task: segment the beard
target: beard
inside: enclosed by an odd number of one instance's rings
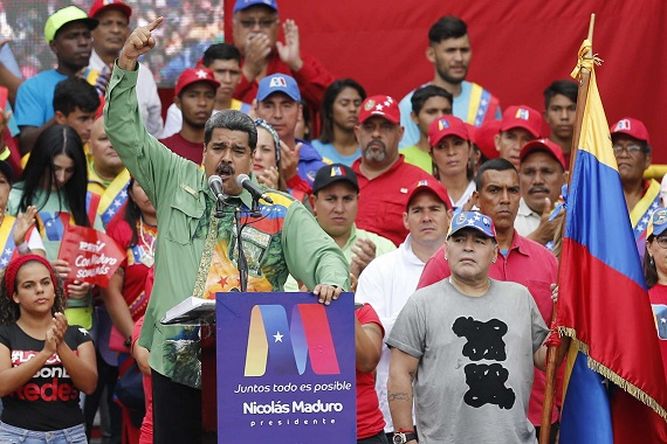
[[[383,162],[387,157],[387,150],[386,146],[383,142],[379,141],[373,141],[366,145],[366,148],[364,149],[362,154],[365,160],[373,162]]]
[[[467,66],[463,75],[461,76],[454,77],[449,74],[449,71],[441,69],[440,67],[436,66],[436,69],[438,73],[438,76],[447,82],[451,84],[458,84],[462,83],[467,75]]]

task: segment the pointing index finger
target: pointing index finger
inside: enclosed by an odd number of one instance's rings
[[[152,31],[158,28],[162,23],[164,19],[164,18],[162,15],[154,20],[149,24],[147,26],[148,31]]]

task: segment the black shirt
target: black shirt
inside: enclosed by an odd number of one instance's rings
[[[5,424],[35,431],[50,431],[72,427],[83,423],[83,417],[79,404],[79,390],[74,386],[70,377],[57,354],[53,354],[32,379],[13,393],[2,398],[4,407],[1,419]],[[9,348],[13,368],[20,365],[39,353],[44,348],[44,341],[36,339],[26,334],[17,324],[0,326],[0,343]],[[84,328],[69,326],[64,337],[65,343],[76,353],[78,345],[93,340]]]

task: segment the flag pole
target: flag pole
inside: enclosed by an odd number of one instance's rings
[[[547,354],[545,398],[543,408],[539,438],[539,444],[549,444],[550,440],[551,424],[551,419],[554,401],[555,383],[556,360],[559,344],[548,344]],[[585,67],[580,66],[578,81],[578,93],[574,127],[570,151],[570,159],[568,183],[568,189],[576,159],[583,118],[588,92],[591,71]],[[590,17],[587,40],[591,41],[591,47],[583,57],[593,58],[592,48],[593,34],[595,22],[595,15],[593,12]],[[557,319],[558,307],[558,301],[554,305],[552,315],[552,330]]]

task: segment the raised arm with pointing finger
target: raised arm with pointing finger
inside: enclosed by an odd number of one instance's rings
[[[201,412],[199,387],[201,375],[198,357],[199,343],[198,329],[179,326],[164,326],[159,323],[167,310],[190,296],[214,297],[216,292],[236,291],[240,288],[236,257],[237,239],[234,231],[233,208],[240,207],[244,219],[243,244],[249,272],[248,291],[282,291],[288,272],[313,289],[320,302],[329,303],[347,287],[347,266],[340,250],[303,206],[287,195],[273,190],[266,190],[276,204],[259,206],[260,215],[251,213],[252,199],[250,193],[236,184],[237,175],[251,173],[257,133],[253,120],[241,112],[228,110],[216,114],[206,123],[203,150],[203,168],[173,153],[147,133],[140,118],[136,97],[137,58],[155,46],[153,31],[163,22],[161,17],[146,26],[137,28],[129,37],[114,68],[107,93],[105,113],[105,129],[114,147],[128,169],[145,191],[156,208],[160,234],[157,239],[154,289],[146,314],[139,345],[149,349],[154,391],[155,442],[199,442]],[[207,178],[213,174],[220,175],[230,206],[220,219],[214,218],[215,198],[208,188]]]

